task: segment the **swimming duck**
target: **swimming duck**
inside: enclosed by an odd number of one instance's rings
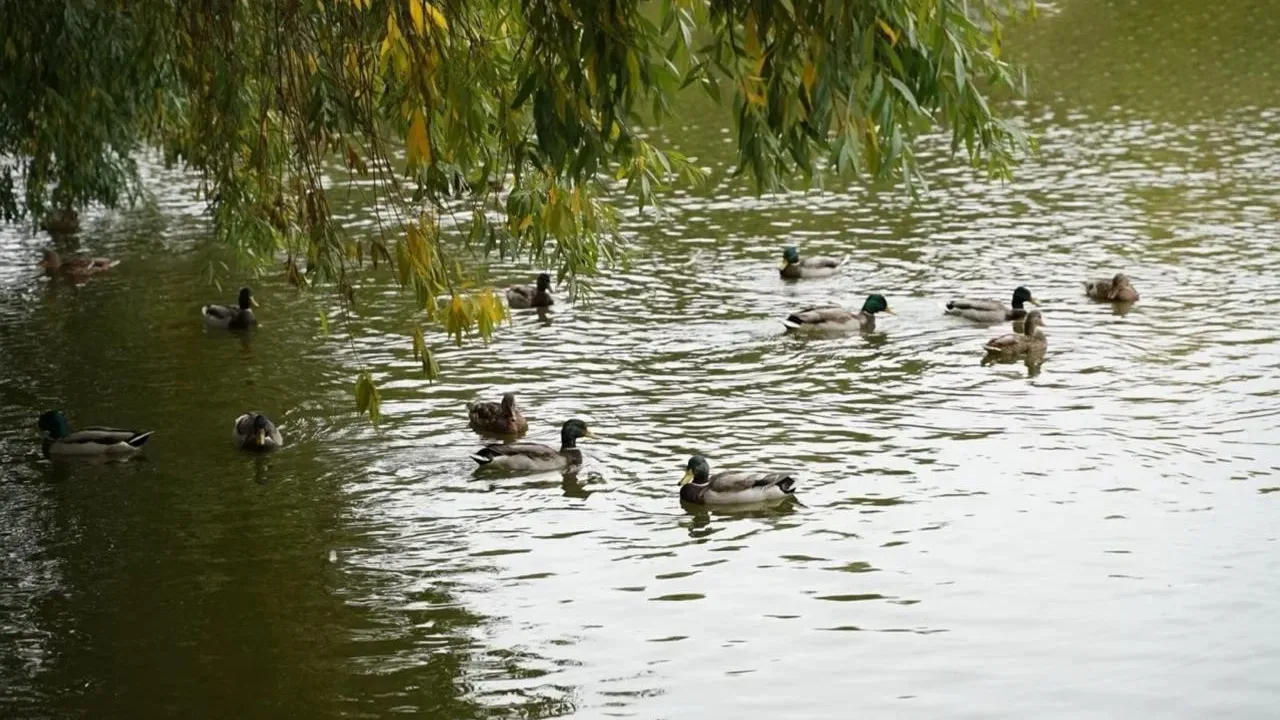
[[[45,432],[43,439],[43,451],[46,457],[59,456],[97,456],[113,454],[118,455],[133,453],[141,449],[153,433],[102,427],[87,427],[74,432],[70,430],[67,419],[62,412],[50,410],[42,414],[38,420],[38,427]]]
[[[1032,353],[1043,353],[1047,346],[1047,339],[1040,329],[1045,324],[1040,310],[1033,310],[1027,314],[1024,323],[1024,331],[1020,334],[1011,333],[994,338],[987,343],[984,348],[989,356],[994,356],[1003,359],[1013,359],[1025,356]]]
[[[120,261],[104,258],[91,258],[80,256],[73,256],[61,258],[57,252],[51,249],[44,249],[42,253],[42,259],[39,264],[50,275],[60,274],[73,279],[82,279],[103,271],[108,270],[118,265]]]
[[[521,434],[527,431],[528,423],[516,404],[515,394],[508,392],[503,395],[500,403],[488,401],[472,401],[467,404],[470,426],[477,431],[495,433],[501,435]]]
[[[875,314],[882,311],[891,314],[895,314],[889,307],[886,298],[878,293],[867,296],[860,312],[855,314],[837,306],[813,307],[798,311],[782,321],[789,331],[803,330],[834,333],[859,331],[870,332],[875,330]]]
[[[537,276],[536,286],[524,285],[510,286],[506,292],[507,301],[510,308],[515,309],[524,309],[536,307],[547,307],[553,305],[554,301],[550,293],[551,279],[549,273],[542,273]]]
[[[264,451],[278,449],[283,445],[283,438],[277,427],[263,414],[255,412],[248,412],[236,418],[234,426],[234,434],[236,445],[243,449],[253,451]]]
[[[240,288],[238,296],[238,306],[215,305],[211,304],[203,306],[201,311],[206,325],[210,327],[222,329],[245,329],[256,325],[257,321],[252,308],[258,304],[248,287]]]
[[[680,497],[682,501],[696,504],[717,505],[752,503],[780,499],[794,494],[795,479],[786,474],[731,471],[711,475],[709,463],[704,457],[695,454],[688,462],[684,475],[680,481]]]
[[[594,438],[584,421],[572,419],[562,425],[561,438],[561,446],[559,450],[546,445],[535,443],[489,444],[470,456],[480,465],[496,467],[511,470],[554,470],[573,465],[581,465],[583,455],[576,445],[578,438]]]
[[[1027,287],[1019,286],[1013,292],[1011,308],[1006,308],[999,300],[979,299],[953,299],[946,304],[945,314],[961,317],[969,320],[986,323],[996,323],[1008,321],[1018,321],[1024,319],[1027,313],[1023,303],[1038,304]]]
[[[1086,281],[1085,285],[1086,293],[1089,297],[1096,300],[1116,302],[1135,302],[1139,300],[1139,295],[1128,277],[1122,273],[1118,273],[1111,279],[1098,279]]]
[[[796,246],[787,246],[783,252],[783,260],[779,270],[782,278],[788,279],[828,277],[837,273],[840,267],[847,262],[848,257],[840,258],[818,256],[801,258]]]

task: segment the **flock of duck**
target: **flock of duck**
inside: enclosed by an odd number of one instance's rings
[[[529,427],[513,393],[505,393],[500,402],[473,401],[466,404],[470,427],[478,433],[502,441],[484,445],[470,456],[482,468],[500,468],[515,472],[557,470],[580,465],[583,457],[576,441],[594,437],[583,420],[571,419],[562,424],[559,448],[539,443],[519,441]],[[1039,305],[1026,287],[1015,288],[1009,306],[998,300],[959,298],[946,303],[945,314],[982,324],[1013,323],[1013,332],[990,339],[983,348],[990,359],[1008,360],[1041,356],[1047,347],[1041,310],[1026,310],[1026,304]],[[795,493],[796,478],[786,474],[751,471],[724,471],[712,474],[708,460],[698,454],[689,459],[679,485],[682,502],[715,505],[760,503],[787,498]],[[88,427],[72,431],[63,412],[52,410],[42,414],[37,423],[43,434],[43,451],[49,457],[128,455],[140,451],[153,433],[103,427]],[[878,312],[893,314],[884,295],[870,294],[856,314],[836,305],[807,307],[782,320],[787,332],[829,334],[874,331]],[[278,428],[261,412],[248,412],[234,419],[233,442],[244,450],[258,452],[275,450],[285,444]],[[236,305],[204,305],[200,311],[206,326],[213,329],[242,330],[256,327],[256,302],[249,287],[240,289]],[[782,279],[793,280],[828,277],[837,274],[848,259],[817,256],[802,257],[796,247],[785,247],[779,271]],[[47,249],[40,264],[47,272],[79,283],[118,264],[113,259],[74,257],[64,259]],[[1085,294],[1096,301],[1133,304],[1140,298],[1129,279],[1123,274],[1085,282]],[[512,309],[545,308],[553,305],[550,274],[541,273],[533,285],[512,286],[505,291],[508,304]]]

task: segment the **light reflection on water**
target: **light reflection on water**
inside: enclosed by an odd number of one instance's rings
[[[192,281],[201,254],[196,206],[161,193],[157,215],[101,220],[100,249],[130,254],[118,273],[72,293],[31,282],[24,259],[42,242],[11,232],[1,235],[0,320],[4,551],[5,658],[6,701],[24,713],[136,708],[151,673],[167,672],[156,705],[194,716],[252,691],[271,708],[378,715],[399,707],[432,717],[555,715],[826,717],[841,706],[896,716],[1077,716],[1124,708],[1135,714],[1198,717],[1226,710],[1257,717],[1274,703],[1280,634],[1269,610],[1280,568],[1272,511],[1280,455],[1274,435],[1278,335],[1276,112],[1266,110],[1180,125],[1028,108],[1025,117],[1042,139],[1042,155],[1007,186],[978,181],[925,152],[934,189],[921,204],[868,188],[744,197],[733,183],[671,194],[664,219],[632,217],[633,265],[598,277],[590,304],[558,303],[546,319],[520,312],[492,343],[438,348],[446,380],[433,386],[420,379],[404,333],[411,319],[387,277],[368,279],[359,337],[316,342],[315,308],[273,279],[261,280],[265,327],[246,343],[199,330],[192,309],[214,292]],[[588,462],[576,476],[476,477],[463,402],[518,391],[535,440],[553,442],[564,419],[582,417],[601,438],[582,442]],[[161,429],[145,463],[53,471],[32,452],[31,416],[56,402],[87,422],[145,422]],[[1018,364],[980,367],[982,342],[1005,329],[975,327],[940,312],[950,295],[1006,296],[1021,283],[1043,301],[1050,347],[1039,375]],[[720,468],[755,466],[800,474],[799,502],[772,510],[693,512],[679,507],[675,482],[695,451]],[[804,341],[782,335],[779,319],[800,306],[835,301],[855,310],[869,292],[884,292],[897,312],[868,336]],[[292,446],[268,460],[238,458],[222,440],[246,402],[279,417]],[[784,244],[852,258],[841,277],[796,284],[777,279],[776,256]],[[1081,280],[1120,269],[1134,278],[1144,300],[1123,316],[1082,296]],[[360,362],[382,383],[386,421],[375,430],[350,413],[349,383]],[[174,239],[134,256],[138,223]],[[529,268],[493,265],[499,282],[528,279]],[[220,667],[226,684],[203,682]]]

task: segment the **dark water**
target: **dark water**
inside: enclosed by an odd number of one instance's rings
[[[1016,110],[1043,145],[1008,186],[974,180],[937,150],[923,151],[933,189],[921,202],[861,187],[755,197],[726,181],[669,195],[664,218],[631,216],[632,264],[599,277],[591,305],[558,304],[546,321],[523,312],[489,345],[439,346],[444,382],[421,381],[405,334],[415,319],[387,276],[365,277],[356,337],[321,335],[317,304],[274,277],[255,279],[264,327],[248,340],[201,328],[198,305],[234,297],[202,283],[209,233],[182,177],[155,171],[155,206],[89,219],[83,248],[123,259],[120,268],[76,291],[32,278],[42,239],[8,228],[0,238],[0,715],[12,717],[382,717],[837,717],[1269,717],[1280,698],[1280,590],[1279,503],[1280,287],[1280,111],[1273,4],[1108,3],[1068,1],[1015,39],[1042,90]],[[583,417],[601,437],[583,444],[588,463],[575,477],[473,478],[464,402],[518,391],[537,439],[552,439],[564,418]],[[1005,296],[1024,283],[1044,302],[1050,351],[1038,374],[1019,364],[981,367],[981,344],[996,332],[943,317],[940,306],[954,293]],[[679,507],[675,484],[694,451],[718,466],[796,471],[802,503],[769,511],[693,513]],[[142,461],[113,465],[52,465],[40,457],[33,418],[48,407],[65,407],[73,421],[156,428]],[[832,300],[855,307],[868,292],[883,292],[897,311],[872,336],[802,342],[782,335],[778,318],[806,303]],[[776,279],[776,253],[785,243],[852,257],[842,277],[794,285]],[[280,421],[290,446],[267,459],[242,456],[229,443],[233,417],[260,408]],[[1125,315],[1084,299],[1080,280],[1124,269],[1144,298]],[[722,128],[691,124],[673,135],[719,178],[730,139]],[[383,386],[385,422],[376,429],[353,413],[349,384],[367,366]],[[528,279],[531,268],[493,264],[496,283]]]

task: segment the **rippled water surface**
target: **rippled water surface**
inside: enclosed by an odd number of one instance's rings
[[[1269,717],[1280,700],[1280,524],[1280,401],[1280,148],[1274,42],[1218,54],[1197,4],[1171,3],[1166,11],[1069,0],[1020,37],[1041,94],[1011,111],[1041,138],[1041,150],[1007,186],[974,179],[932,143],[922,152],[933,189],[919,201],[859,186],[756,197],[723,178],[729,135],[718,126],[687,124],[673,138],[714,172],[709,188],[672,191],[663,215],[628,219],[632,263],[598,277],[590,304],[559,303],[547,317],[520,312],[490,345],[439,346],[444,382],[421,381],[405,333],[414,319],[388,276],[368,275],[355,340],[321,335],[315,302],[273,278],[255,281],[264,326],[250,339],[203,330],[198,305],[233,298],[203,283],[208,233],[187,179],[154,171],[155,205],[91,218],[80,240],[84,250],[121,257],[121,267],[78,290],[34,278],[33,259],[48,240],[8,228],[0,238],[0,710],[5,716],[374,717],[403,712],[429,718],[532,717]],[[582,443],[588,461],[577,475],[474,476],[464,401],[518,391],[536,440],[552,441],[565,418],[585,418],[600,437]],[[942,305],[953,294],[1006,297],[1023,283],[1043,302],[1050,347],[1042,367],[980,364],[982,343],[999,332],[943,316]],[[695,451],[719,468],[783,469],[800,477],[799,503],[742,512],[693,512],[678,504],[676,482]],[[40,457],[33,419],[47,407],[65,407],[73,421],[157,428],[143,460],[119,465],[52,465]],[[804,305],[832,301],[856,308],[868,292],[884,292],[896,311],[870,336],[801,340],[783,335],[779,318]],[[232,418],[255,407],[280,420],[290,446],[268,459],[242,456],[229,443]],[[840,277],[787,285],[776,277],[781,245],[851,257]],[[1134,278],[1143,300],[1125,314],[1084,298],[1080,281],[1120,270]],[[350,382],[366,366],[383,386],[385,420],[376,430],[352,412]],[[1222,25],[1274,38],[1278,22],[1263,4],[1244,3],[1220,16]],[[526,281],[536,268],[492,264],[494,282]],[[1186,54],[1206,58],[1191,75]]]

